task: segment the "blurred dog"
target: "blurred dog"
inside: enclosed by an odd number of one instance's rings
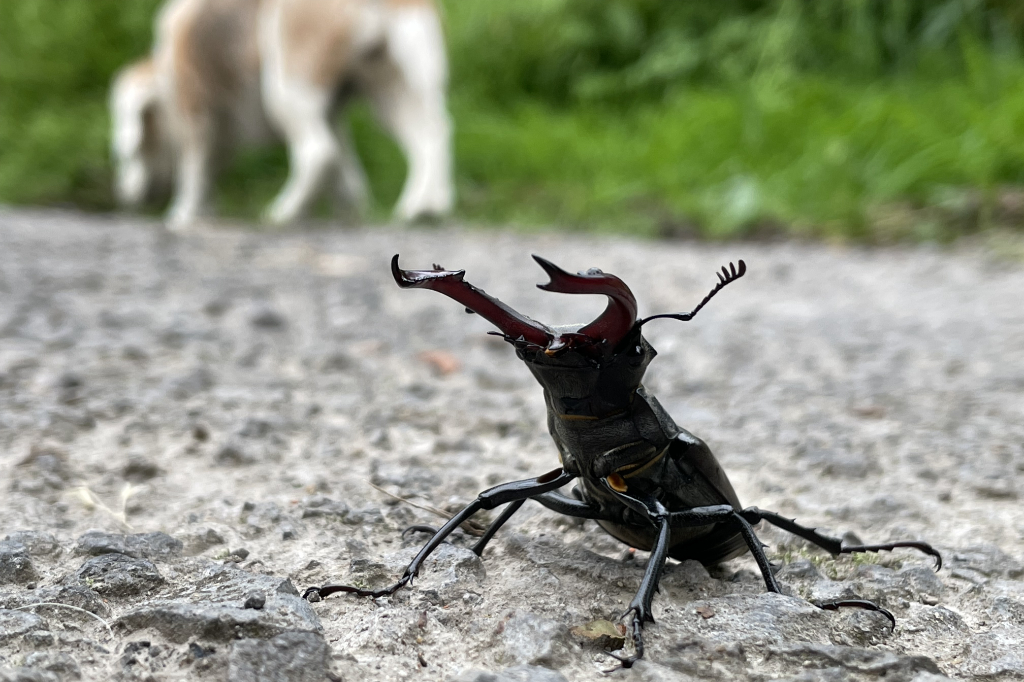
[[[267,220],[281,224],[297,219],[329,182],[341,204],[361,210],[368,204],[368,183],[345,128],[334,126],[334,115],[355,92],[367,96],[380,123],[396,138],[408,161],[408,176],[394,212],[403,219],[446,214],[452,207],[450,124],[445,101],[447,62],[439,18],[432,0],[169,0],[158,16],[152,57],[124,68],[114,80],[110,101],[113,123],[112,147],[117,169],[116,189],[119,200],[130,207],[174,188],[167,220],[172,228],[191,224],[204,212],[214,172],[236,145],[283,139],[289,148],[289,179],[266,212]]]

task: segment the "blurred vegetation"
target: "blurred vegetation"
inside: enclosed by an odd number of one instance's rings
[[[901,239],[943,240],[981,227],[1024,223],[1024,99],[1024,3],[1012,0],[637,0],[443,0],[452,67],[451,107],[456,123],[456,159],[461,214],[469,219],[723,238],[781,232],[882,241]],[[155,0],[6,0],[0,4],[0,201],[110,207],[106,94],[114,70],[149,49]],[[244,152],[219,184],[218,201],[228,213],[253,217],[284,180],[286,157],[280,149]],[[364,106],[351,113],[356,141],[373,183],[382,216],[400,189],[404,167],[400,153],[373,123]]]

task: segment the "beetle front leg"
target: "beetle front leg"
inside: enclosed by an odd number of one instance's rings
[[[473,546],[472,550],[477,556],[481,556],[486,546],[496,533],[522,506],[527,501],[524,499],[510,503],[495,521],[490,524],[478,542]]]
[[[540,477],[502,484],[480,493],[476,500],[465,507],[438,530],[412,561],[399,581],[390,587],[374,590],[365,589],[354,586],[333,584],[320,587],[311,587],[306,589],[303,594],[304,599],[322,598],[338,592],[354,593],[358,596],[377,598],[391,595],[410,582],[418,573],[423,562],[456,528],[478,511],[522,500],[560,488],[576,477],[559,468]]]
[[[641,500],[647,511],[648,519],[654,523],[658,529],[658,537],[652,550],[639,589],[620,619],[633,614],[631,632],[634,652],[632,656],[621,656],[610,654],[621,662],[623,668],[629,668],[638,660],[643,657],[644,651],[642,636],[642,630],[646,622],[654,622],[652,611],[652,601],[667,559],[671,530],[670,515],[661,503],[652,498]]]
[[[569,498],[554,491],[539,494],[531,498],[551,510],[567,516],[578,518],[598,520],[613,520],[598,507],[581,501]],[[484,549],[494,535],[518,510],[525,503],[525,499],[511,503],[502,513],[486,530],[484,534],[471,550],[480,557]]]

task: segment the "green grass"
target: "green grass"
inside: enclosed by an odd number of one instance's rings
[[[965,225],[957,208],[977,196],[994,201],[1002,187],[1024,184],[1024,68],[1010,65],[984,82],[901,79],[856,85],[808,75],[782,84],[756,83],[740,88],[695,87],[677,92],[667,101],[614,111],[522,102],[501,110],[454,97],[460,214],[475,221],[649,234],[688,232],[712,238],[731,238],[780,229],[801,236],[886,240],[943,240],[985,225],[982,211]],[[375,126],[363,108],[354,115],[356,138],[382,210],[397,197],[404,164],[396,148]],[[233,211],[253,216],[285,177],[285,158],[277,151],[270,166],[246,159],[225,184]]]
[[[1024,184],[1024,14],[1018,3],[996,0],[725,0],[718,4],[625,0],[444,0],[452,70],[451,108],[454,118],[459,217],[482,223],[728,238],[783,232],[800,236],[871,240],[945,240],[992,225],[1018,229],[1024,217],[1001,210],[1002,198]],[[0,202],[112,208],[105,95],[114,70],[147,50],[156,0],[9,0],[0,4]],[[280,149],[245,150],[220,179],[217,205],[223,214],[255,218],[285,180],[287,155]],[[400,191],[405,165],[394,143],[379,131],[364,106],[350,113],[355,140],[377,199],[376,217],[384,217]]]
[[[621,229],[645,233],[689,227],[708,237],[741,236],[778,222],[797,234],[889,238],[937,238],[941,233],[924,234],[919,225],[889,225],[890,234],[881,234],[875,218],[899,202],[915,207],[939,207],[978,191],[985,195],[1024,181],[1024,70],[1014,65],[986,82],[899,79],[855,85],[819,77],[802,77],[783,84],[767,83],[732,89],[697,87],[681,91],[665,101],[609,115],[604,111],[568,110],[525,104],[498,113],[456,103],[462,208],[478,219]]]

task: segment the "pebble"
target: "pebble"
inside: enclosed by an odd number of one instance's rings
[[[59,676],[52,672],[37,670],[32,668],[19,666],[11,668],[0,668],[0,682],[63,682]]]
[[[266,602],[266,595],[258,591],[254,591],[247,595],[244,603],[243,608],[250,609],[262,609]]]
[[[227,678],[228,682],[253,682],[257,680],[292,682],[324,682],[328,676],[330,649],[321,635],[309,632],[285,632],[266,640],[242,639],[234,642],[229,653]]]
[[[256,309],[250,316],[250,322],[254,327],[271,330],[283,328],[287,324],[287,320],[284,315],[270,307],[263,306]]]
[[[306,602],[297,597],[279,596],[275,597],[275,603],[258,610],[216,603],[184,603],[172,601],[156,601],[128,612],[116,620],[117,625],[131,633],[151,629],[173,643],[184,643],[193,638],[209,641],[229,642],[241,637],[259,639],[268,639],[289,630],[320,631],[319,621]]]
[[[302,518],[332,517],[343,518],[347,516],[350,512],[349,506],[343,502],[339,501],[320,495],[315,495],[303,499],[300,503],[302,507]]]
[[[207,527],[200,527],[198,528],[190,528],[181,534],[185,554],[189,556],[194,556],[203,552],[212,547],[223,545],[226,541],[223,535],[215,529]]]
[[[33,670],[49,672],[56,675],[61,680],[72,680],[81,678],[81,670],[79,664],[74,657],[64,651],[52,651],[48,652],[35,652],[25,657],[25,665]]]
[[[99,594],[108,597],[124,598],[147,593],[163,585],[165,581],[156,567],[151,561],[114,553],[101,555],[88,560],[76,572],[75,577]]]
[[[35,630],[25,634],[23,638],[26,643],[32,646],[39,648],[49,646],[53,644],[55,640],[53,633],[48,630]]]
[[[884,650],[815,643],[800,643],[770,648],[771,655],[797,663],[804,668],[817,669],[826,669],[840,668],[850,672],[865,673],[879,678],[909,680],[921,673],[941,674],[935,662],[926,656],[907,656]]]
[[[89,531],[78,538],[74,552],[78,555],[99,555],[113,553],[118,553],[137,558],[160,559],[181,555],[183,548],[182,542],[162,532],[125,535],[100,531]]]
[[[31,556],[50,556],[60,552],[60,546],[56,538],[51,534],[43,531],[27,530],[22,530],[7,535],[3,540],[24,546]]]
[[[39,579],[39,575],[30,557],[27,547],[20,542],[10,540],[0,541],[0,585],[13,583],[18,584],[32,583]]]
[[[37,615],[21,610],[0,609],[0,643],[31,632],[48,629],[45,621]]]

